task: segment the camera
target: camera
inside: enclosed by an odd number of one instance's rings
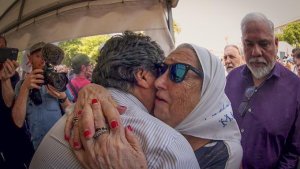
[[[66,90],[66,86],[68,82],[67,74],[66,73],[62,73],[56,72],[56,71],[53,66],[47,63],[46,64],[44,68],[44,85],[45,85],[49,84],[53,86],[57,91],[62,92]]]
[[[62,49],[52,44],[48,43],[43,46],[41,51],[44,59],[46,63],[45,64],[43,76],[44,76],[44,84],[40,85],[45,85],[49,84],[54,87],[57,91],[62,92],[66,90],[66,86],[68,82],[68,79],[66,73],[61,73],[57,72],[54,68],[55,65],[59,65],[63,59],[64,57],[64,53]],[[29,96],[35,105],[39,105],[42,104],[42,98],[39,89],[32,89],[32,90]]]

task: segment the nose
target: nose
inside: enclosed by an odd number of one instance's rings
[[[231,59],[228,57],[225,59],[224,60],[225,65],[231,63]]]
[[[154,85],[155,85],[156,89],[166,89],[167,85],[166,85],[168,78],[167,80],[168,76],[168,71],[170,70],[166,70],[162,75],[157,78]]]
[[[262,50],[258,44],[255,44],[252,50],[252,56],[254,56],[258,57],[262,56]]]

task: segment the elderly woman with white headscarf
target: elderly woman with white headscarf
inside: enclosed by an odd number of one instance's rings
[[[210,53],[207,49],[190,44],[182,44],[169,54],[163,63],[158,66],[159,77],[155,82],[155,86],[157,90],[155,101],[154,116],[180,132],[188,141],[192,147],[198,160],[199,164],[202,169],[208,168],[217,169],[239,169],[242,158],[242,148],[240,143],[241,135],[236,121],[233,116],[230,102],[224,92],[225,85],[226,81],[224,68],[220,60],[215,56]],[[104,113],[108,120],[118,118],[112,113]],[[126,162],[136,164],[140,162],[134,159],[127,159]],[[123,146],[129,146],[123,140],[118,147],[114,147],[117,149]],[[126,138],[133,137],[125,132]],[[80,160],[86,163],[92,160]],[[116,134],[115,130],[112,130],[112,134]],[[101,156],[101,153],[97,153],[97,156]],[[132,147],[136,146],[131,144]],[[93,90],[96,90],[94,86]],[[126,153],[132,153],[131,151]]]
[[[237,123],[233,116],[230,102],[224,92],[225,85],[226,81],[224,68],[220,60],[206,49],[195,45],[187,44],[182,44],[177,47],[166,59],[160,70],[162,75],[156,80],[155,85],[158,90],[156,96],[154,115],[184,135],[191,145],[198,159],[199,164],[201,168],[225,168],[232,169],[239,168],[242,157],[242,148],[240,144],[241,137]]]

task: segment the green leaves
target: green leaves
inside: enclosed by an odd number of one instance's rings
[[[63,61],[63,64],[70,66],[71,64],[71,58],[75,56],[76,54],[80,53],[88,55],[95,64],[97,58],[99,54],[99,48],[111,37],[108,35],[98,35],[96,36],[86,37],[74,39],[62,42],[61,42],[57,45],[63,49],[65,53],[65,57]]]
[[[300,45],[300,22],[294,22],[289,24],[284,28],[283,29],[282,34],[278,34],[275,36],[277,36],[279,40],[288,42],[290,44],[296,47],[299,47]]]

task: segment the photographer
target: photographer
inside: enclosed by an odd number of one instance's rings
[[[60,92],[55,88],[47,83],[44,85],[40,85],[45,83],[46,80],[45,73],[49,73],[47,69],[44,68],[49,64],[45,61],[45,56],[41,53],[46,44],[41,41],[30,48],[29,61],[32,66],[32,72],[25,77],[25,79],[20,81],[17,85],[15,90],[16,92],[17,98],[12,110],[12,114],[14,122],[18,127],[22,127],[25,123],[28,125],[32,140],[34,148],[35,150],[42,140],[45,135],[48,131],[63,114],[60,105],[63,109],[70,104],[65,92]],[[55,50],[58,48],[57,46]]]
[[[33,154],[33,148],[29,136],[26,132],[26,128],[18,128],[15,126],[11,117],[11,107],[13,103],[14,99],[14,88],[16,84],[19,80],[19,74],[15,71],[19,64],[14,60],[7,59],[4,63],[0,63],[0,81],[1,79],[0,88],[1,88],[0,93],[1,97],[0,98],[0,132],[2,137],[3,137],[0,141],[0,168],[3,169],[17,168],[19,169],[26,168],[29,164]],[[0,48],[6,48],[6,39],[2,36],[0,36]],[[1,54],[0,52],[0,57],[2,57]]]

